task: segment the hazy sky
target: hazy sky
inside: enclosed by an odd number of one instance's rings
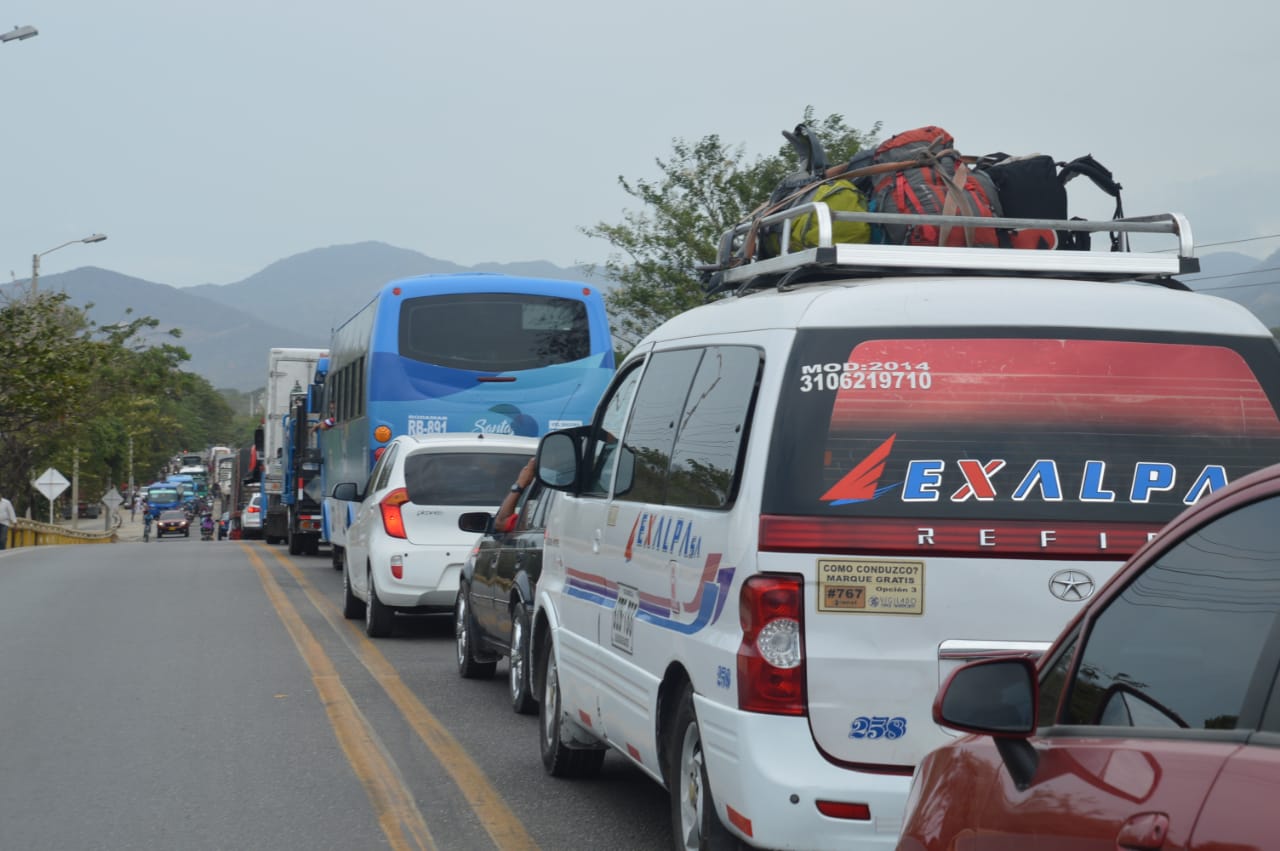
[[[1280,111],[1274,106],[1280,74],[1280,7],[1273,2],[1161,0],[966,2],[695,0],[491,2],[263,0],[0,0],[0,29],[32,24],[39,36],[0,44],[0,275],[30,276],[32,254],[98,231],[110,236],[103,244],[69,246],[41,259],[42,275],[90,265],[178,286],[237,281],[286,256],[327,245],[376,240],[463,264],[541,259],[563,265],[604,260],[608,244],[580,235],[580,227],[619,220],[631,203],[615,179],[653,177],[676,136],[693,141],[713,132],[753,154],[772,153],[809,104],[862,130],[882,121],[883,136],[929,123],[948,128],[963,152],[1049,153],[1062,160],[1091,152],[1124,183],[1126,213],[1185,211],[1200,243],[1280,234]],[[1110,201],[1080,181],[1071,185],[1073,213],[1108,216]],[[1232,246],[1261,258],[1280,248],[1280,238]]]

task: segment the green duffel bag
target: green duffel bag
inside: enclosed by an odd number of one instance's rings
[[[794,207],[813,201],[825,202],[833,212],[868,212],[864,196],[853,183],[847,180],[837,178],[823,181],[811,186],[786,206]],[[793,251],[816,247],[818,243],[818,225],[816,217],[811,211],[791,220],[789,250]],[[872,240],[870,224],[864,222],[832,221],[833,243],[868,243]],[[780,250],[780,226],[775,225],[765,229],[761,243],[761,253],[763,257],[776,257]]]

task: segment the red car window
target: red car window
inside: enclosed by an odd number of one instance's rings
[[[1118,598],[1097,616],[1085,644],[1074,683],[1067,697],[1063,721],[1069,724],[1207,729],[1231,729],[1257,726],[1262,708],[1260,695],[1252,707],[1245,704],[1252,683],[1263,676],[1270,685],[1277,662],[1267,649],[1280,617],[1280,544],[1274,530],[1280,514],[1280,497],[1273,497],[1232,511],[1190,535],[1136,577]]]

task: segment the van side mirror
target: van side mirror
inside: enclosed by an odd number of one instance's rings
[[[552,432],[543,437],[537,452],[537,478],[544,486],[558,490],[569,490],[578,482],[581,460],[579,450],[579,443],[571,434],[563,432]]]

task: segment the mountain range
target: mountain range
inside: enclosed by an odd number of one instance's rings
[[[467,267],[376,241],[315,249],[275,262],[244,280],[223,285],[207,284],[180,288],[135,278],[100,268],[84,267],[63,273],[39,276],[39,288],[65,291],[74,305],[89,307],[91,319],[103,326],[146,315],[159,319],[159,326],[147,335],[150,340],[174,342],[184,347],[192,357],[184,368],[206,378],[214,387],[250,391],[265,385],[268,352],[271,347],[327,347],[332,330],[358,312],[387,281],[416,275],[479,272],[589,282],[586,267],[562,268],[543,261],[504,264],[490,263]],[[30,287],[27,280],[0,286],[0,295]],[[173,341],[167,334],[171,328],[181,329],[181,337]]]
[[[279,260],[240,282],[178,288],[91,266],[40,277],[40,287],[66,291],[74,305],[91,305],[90,316],[101,326],[144,315],[155,317],[160,325],[153,333],[158,341],[171,328],[181,329],[180,343],[192,356],[185,368],[206,378],[214,387],[248,391],[264,386],[268,351],[271,347],[327,347],[331,331],[365,305],[383,284],[394,279],[423,274],[485,272],[586,282],[603,288],[609,285],[591,277],[585,267],[562,268],[543,261],[502,264],[490,263],[467,267],[378,242],[366,242],[320,248]],[[1280,327],[1280,261],[1280,250],[1263,260],[1236,252],[1212,253],[1201,258],[1202,272],[1182,279],[1192,288],[1235,300],[1251,309],[1272,330]],[[0,286],[0,295],[30,286],[26,280]]]

